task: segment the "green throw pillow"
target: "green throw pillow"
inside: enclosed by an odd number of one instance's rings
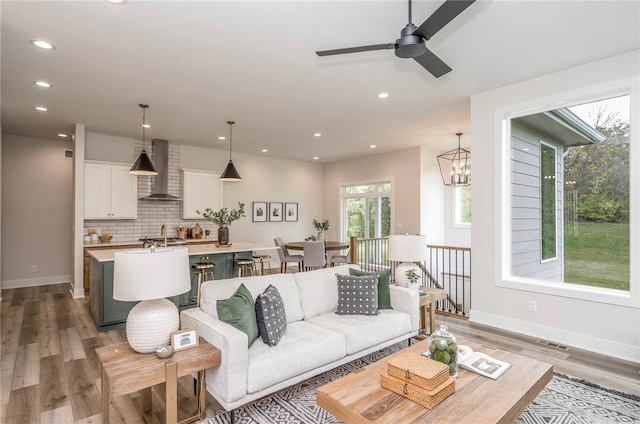
[[[247,334],[249,347],[259,335],[255,311],[255,305],[251,293],[242,283],[233,295],[229,299],[217,300],[217,312],[220,320],[231,325]]]
[[[390,275],[391,271],[390,269],[380,272],[367,272],[354,269],[350,268],[349,271],[351,276],[357,276],[376,275],[378,278],[378,309],[393,309],[391,305],[389,283],[390,285]]]

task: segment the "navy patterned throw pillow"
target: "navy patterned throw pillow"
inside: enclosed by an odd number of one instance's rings
[[[374,275],[372,276],[355,276],[336,274],[338,285],[338,303],[336,313],[340,315],[378,315],[378,277]]]
[[[285,333],[287,325],[286,315],[282,298],[276,287],[271,285],[261,294],[257,296],[255,308],[258,330],[263,342],[271,347],[277,344]]]

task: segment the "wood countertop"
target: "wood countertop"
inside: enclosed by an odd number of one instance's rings
[[[189,255],[202,255],[226,253],[230,253],[250,251],[256,251],[275,250],[277,246],[254,243],[242,242],[235,242],[227,247],[218,247],[215,243],[205,244],[182,245],[176,246],[168,246],[178,248],[187,247],[189,251]],[[114,249],[101,249],[91,250],[87,253],[93,258],[99,262],[110,262],[114,260],[114,253],[123,250],[122,248],[118,249],[114,243]],[[137,249],[129,249],[132,250],[139,250]]]

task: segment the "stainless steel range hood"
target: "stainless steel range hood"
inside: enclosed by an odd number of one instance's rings
[[[158,174],[159,175],[154,176],[152,192],[149,196],[141,198],[141,200],[170,201],[177,201],[183,199],[168,193],[168,175],[169,145],[168,140],[158,139],[152,139],[152,160]]]

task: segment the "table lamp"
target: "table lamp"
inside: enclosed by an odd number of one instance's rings
[[[130,310],[126,323],[126,333],[128,342],[132,349],[140,353],[153,353],[159,346],[169,344],[171,332],[179,330],[179,314],[176,305],[166,298],[184,293],[191,289],[189,258],[187,248],[164,248],[162,249],[143,249],[115,252],[114,257],[114,276],[113,299],[121,301],[141,301]]]
[[[405,273],[412,268],[418,275],[422,275],[420,269],[414,262],[420,262],[424,261],[428,258],[428,254],[426,236],[418,235],[410,235],[389,235],[388,254],[391,261],[401,262],[396,266],[395,273],[395,281],[398,286],[405,287],[410,287],[409,279]],[[416,284],[415,288],[419,287]]]

